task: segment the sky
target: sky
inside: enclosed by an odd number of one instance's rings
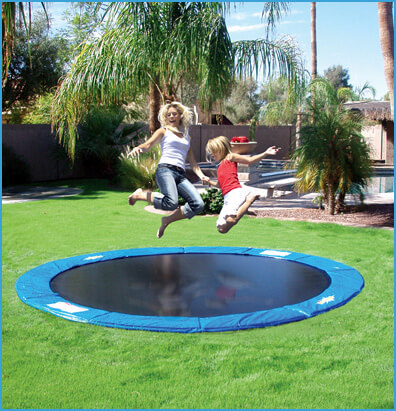
[[[367,82],[376,89],[376,98],[379,99],[386,94],[387,88],[384,73],[384,64],[380,45],[377,8],[376,2],[317,2],[316,8],[317,26],[317,56],[318,74],[323,75],[325,70],[335,65],[339,65],[348,70],[350,77],[349,83],[356,87],[361,87]],[[294,38],[304,57],[306,69],[311,70],[310,2],[291,2],[289,13],[277,24],[276,33],[278,37],[288,35]],[[263,23],[261,17],[263,6],[263,2],[246,2],[241,6],[231,6],[233,12],[226,20],[228,28],[232,41],[245,40],[251,40],[263,37]]]
[[[377,8],[376,2],[369,1],[363,2],[319,2],[317,4],[317,54],[318,74],[323,75],[325,70],[335,65],[340,65],[347,70],[350,77],[349,82],[353,87],[362,87],[367,81],[376,91],[376,99],[380,99],[387,93],[387,88],[384,73],[384,65],[380,45]],[[262,19],[263,2],[250,1],[241,3],[230,3],[230,12],[226,18],[227,27],[232,41],[260,39],[264,37],[264,30],[265,24]],[[299,48],[304,59],[306,68],[311,71],[310,10],[310,2],[300,1],[290,3],[290,11],[277,23],[275,37],[291,36]],[[62,19],[62,13],[71,3],[59,2],[50,2],[48,10],[53,19],[52,27],[54,31],[66,23]]]

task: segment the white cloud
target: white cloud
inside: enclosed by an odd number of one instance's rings
[[[296,24],[306,23],[306,21],[302,20],[296,20],[298,21],[290,20],[284,20],[281,17],[277,23],[278,24],[289,24],[298,23]],[[299,15],[303,14],[302,11],[296,10],[290,10],[289,12],[284,14],[284,18],[285,17],[289,15],[292,16]],[[264,13],[264,16],[262,12],[256,12],[251,14],[252,17],[259,17],[260,19],[263,18],[265,19],[267,13]]]
[[[288,12],[292,15],[303,14],[303,11],[301,10],[297,10],[293,9]]]
[[[277,24],[283,25],[296,24],[308,24],[308,22],[304,20],[283,20],[285,21],[281,21]]]
[[[228,27],[228,32],[230,33],[241,32],[252,31],[260,29],[264,29],[266,26],[266,24],[257,24],[255,25],[243,26],[239,25],[231,26]]]
[[[247,13],[243,12],[240,12],[233,14],[229,17],[231,18],[238,21],[242,21],[247,19],[248,17]]]

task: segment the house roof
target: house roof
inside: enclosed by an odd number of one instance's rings
[[[345,108],[350,109],[359,110],[365,118],[376,121],[381,121],[385,120],[389,121],[393,121],[393,118],[391,117],[390,102],[388,101],[354,101],[345,103]]]

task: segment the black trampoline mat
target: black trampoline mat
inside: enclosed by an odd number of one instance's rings
[[[200,317],[208,317],[266,310],[299,303],[320,294],[330,285],[330,278],[324,271],[308,265],[286,260],[260,256],[225,254],[171,254],[129,257],[91,263],[65,271],[52,279],[50,283],[51,289],[70,302],[107,311],[138,315]]]

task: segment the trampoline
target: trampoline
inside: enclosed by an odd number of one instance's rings
[[[29,271],[18,279],[15,286],[20,299],[30,306],[69,320],[104,326],[136,330],[179,332],[183,333],[228,331],[271,326],[307,319],[345,304],[362,290],[364,283],[362,276],[353,268],[331,260],[299,253],[276,250],[239,247],[171,247],[167,248],[145,248],[113,251],[72,257],[47,263]]]

